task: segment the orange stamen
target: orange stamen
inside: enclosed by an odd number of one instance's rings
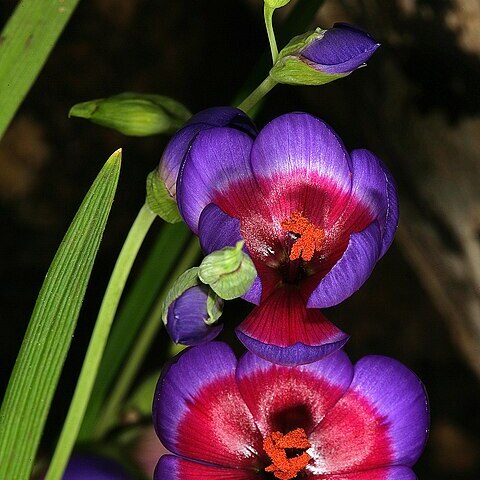
[[[277,479],[284,480],[290,480],[296,477],[298,473],[304,469],[310,461],[311,457],[306,451],[298,455],[291,458],[287,457],[286,449],[307,450],[311,446],[305,432],[302,428],[298,428],[284,435],[280,432],[274,432],[270,434],[264,439],[263,448],[272,461],[271,465],[265,468],[265,472],[272,472]]]
[[[306,261],[310,261],[312,258],[316,250],[320,250],[325,236],[324,231],[314,225],[298,211],[295,211],[290,218],[282,222],[281,225],[284,230],[301,236],[293,244],[289,257],[291,261],[301,258]]]

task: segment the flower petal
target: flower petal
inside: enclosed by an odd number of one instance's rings
[[[347,298],[360,288],[370,275],[380,255],[381,241],[381,234],[378,222],[374,221],[371,225],[361,232],[351,234],[348,246],[344,254],[325,277],[320,282],[308,299],[307,307],[312,308],[325,308],[336,305]]]
[[[252,149],[251,158],[252,171],[261,188],[265,202],[272,215],[280,222],[288,218],[296,210],[301,212],[311,193],[311,186],[322,188],[326,185],[326,192],[323,196],[316,194],[316,212],[303,212],[316,218],[309,218],[313,221],[321,220],[323,224],[332,222],[345,207],[345,202],[351,189],[351,169],[349,156],[341,140],[329,126],[318,118],[305,113],[298,112],[279,116],[266,125],[259,134]]]
[[[428,403],[423,385],[413,372],[396,360],[379,356],[368,356],[360,360],[354,367],[354,378],[348,391],[326,416],[310,437],[314,451],[315,474],[355,472],[388,465],[401,465],[410,466],[414,464],[423,450],[428,433],[429,423]]]
[[[83,480],[87,479],[102,480],[131,480],[132,476],[128,475],[122,466],[112,459],[91,454],[74,454],[68,463],[63,476],[63,480]]]
[[[256,129],[250,118],[242,111],[236,108],[227,106],[209,108],[198,113],[191,118],[182,129],[175,134],[163,152],[159,166],[159,172],[161,177],[164,181],[167,189],[172,197],[175,197],[176,191],[176,183],[181,164],[197,134],[203,130],[215,127],[224,127],[229,126],[249,134],[253,139],[256,135]]]
[[[351,152],[353,168],[353,178],[352,199],[356,199],[359,202],[351,208],[347,208],[345,212],[345,217],[350,217],[357,224],[361,219],[362,213],[359,208],[359,205],[366,205],[372,217],[377,219],[379,223],[381,231],[382,242],[381,257],[391,244],[398,224],[398,199],[394,180],[388,169],[379,158],[369,151],[364,149],[359,149]],[[345,219],[346,223],[352,223],[352,220]]]
[[[296,428],[303,428],[308,434],[323,418],[325,414],[338,400],[345,393],[351,382],[353,375],[353,366],[344,351],[338,351],[320,361],[297,367],[289,367],[273,364],[249,352],[240,359],[236,372],[236,378],[241,394],[252,414],[259,429],[264,436],[273,431],[287,432]]]
[[[221,331],[223,327],[222,323],[216,323],[212,325],[208,325],[204,322],[208,319],[207,307],[208,295],[209,297],[208,287],[204,286],[195,286],[188,289],[168,307],[168,311],[166,328],[170,336],[175,343],[179,343],[190,346],[196,345],[213,340]],[[220,306],[224,302],[220,300]]]
[[[313,475],[306,477],[311,480],[416,480],[416,475],[410,468],[403,466],[395,466],[393,467],[389,467],[369,470],[361,471],[357,471],[353,473],[344,473],[333,475]]]
[[[210,204],[205,207],[200,216],[199,223],[199,237],[202,248],[205,254],[224,248],[226,246],[235,246],[237,242],[243,239],[240,232],[240,222],[238,219],[231,217],[222,211],[219,207],[214,204]],[[242,298],[252,303],[259,304],[261,299],[262,287],[258,274],[251,288]]]
[[[276,290],[257,307],[251,313],[236,329],[237,336],[244,345],[254,353],[267,360],[284,365],[296,365],[314,362],[332,353],[342,347],[348,339],[348,335],[337,328],[316,309],[306,309],[304,301],[296,288],[285,286]]]
[[[242,399],[235,380],[235,370],[237,361],[230,347],[222,343],[212,342],[188,350],[182,355],[176,358],[159,380],[154,400],[153,416],[155,428],[163,444],[172,452],[188,458],[214,464],[238,468],[248,468],[256,465],[257,453],[262,449],[262,441],[249,410]]]
[[[222,197],[227,205],[231,205],[230,210],[235,211],[238,205],[252,198],[251,194],[245,196],[244,191],[249,185],[254,183],[250,168],[250,151],[253,141],[249,135],[234,129],[226,127],[222,128],[213,128],[199,133],[181,167],[177,183],[177,200],[180,212],[188,226],[196,233],[198,232],[198,221],[202,210],[218,196]],[[229,213],[223,204],[219,204],[223,209]],[[236,184],[240,184],[239,188],[235,188]]]
[[[194,462],[172,455],[167,455],[161,457],[154,474],[154,480],[246,480],[259,480],[264,477],[252,471],[221,467]]]
[[[369,59],[380,45],[366,32],[351,25],[342,23],[336,23],[332,28],[327,30],[322,38],[314,41],[302,51],[301,55],[313,67],[323,72],[333,74],[338,74],[349,73],[361,66]]]

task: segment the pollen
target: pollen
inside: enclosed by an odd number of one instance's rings
[[[290,480],[295,478],[308,464],[312,457],[305,451],[311,446],[305,432],[302,428],[298,428],[289,432],[285,435],[280,432],[274,432],[270,434],[264,439],[263,446],[264,450],[273,463],[265,468],[265,472],[271,472],[278,480]],[[296,456],[288,457],[286,449],[301,451]]]
[[[292,246],[289,257],[292,260],[302,259],[305,261],[309,261],[312,259],[315,252],[320,250],[325,236],[324,230],[314,225],[298,211],[295,211],[289,218],[281,223],[282,228],[286,231],[294,234],[299,235]]]

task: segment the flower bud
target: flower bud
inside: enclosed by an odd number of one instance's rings
[[[184,345],[193,346],[213,340],[219,334],[224,325],[211,322],[222,314],[223,300],[210,291],[209,287],[205,285],[191,287],[187,290],[169,306],[168,310],[166,327],[169,334],[173,341]],[[212,311],[215,313],[211,318]]]
[[[222,314],[223,302],[208,286],[201,283],[198,276],[199,268],[191,268],[182,274],[174,283],[163,302],[162,311],[162,319],[170,336],[174,342],[190,346],[200,344],[211,340],[217,336],[224,326],[216,323]]]
[[[318,28],[313,32],[309,32],[294,38],[280,53],[277,61],[270,72],[270,76],[277,82],[295,85],[321,85],[346,76],[356,69],[364,65],[380,45],[367,33],[351,25],[343,23],[336,23],[331,29],[325,30]]]
[[[291,0],[265,0],[264,2],[266,6],[272,9],[277,9],[287,5]]]
[[[250,257],[242,251],[244,242],[240,241],[233,247],[225,247],[206,256],[203,260],[198,270],[198,275],[201,281],[209,285],[215,293],[225,300],[229,300],[240,297],[246,293],[252,285],[256,277],[256,269]]]
[[[114,129],[126,135],[133,136],[147,136],[162,133],[175,133],[190,118],[191,114],[182,104],[170,98],[158,95],[127,92],[107,98],[94,100],[74,105],[68,115],[88,119],[94,123]]]

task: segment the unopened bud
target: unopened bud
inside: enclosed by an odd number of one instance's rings
[[[133,136],[146,136],[164,133],[170,134],[178,130],[191,116],[190,112],[180,103],[168,97],[158,95],[127,92],[106,98],[94,100],[74,105],[69,112],[69,116],[84,118],[100,125],[114,129],[126,135]]]

